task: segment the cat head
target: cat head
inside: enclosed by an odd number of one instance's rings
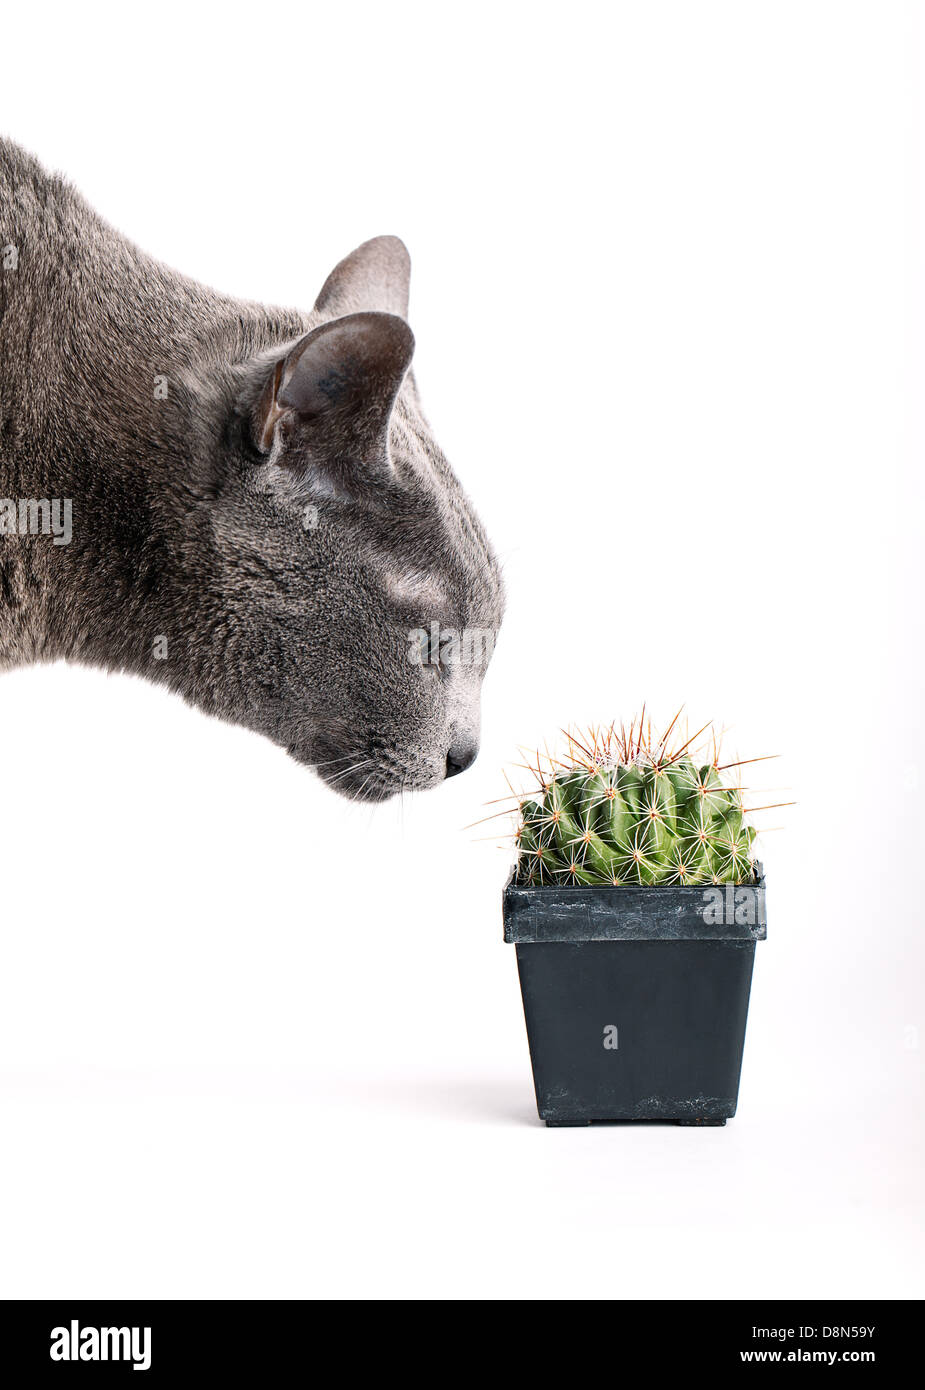
[[[409,259],[400,240],[382,236],[356,249],[329,276],[315,304],[309,332],[276,353],[248,366],[237,400],[223,468],[225,479],[211,513],[229,635],[223,647],[222,697],[235,706],[224,712],[273,738],[340,792],[356,799],[381,800],[409,788],[429,788],[468,766],[478,752],[481,687],[504,608],[499,570],[487,539],[422,413],[410,367],[415,342],[407,322]]]

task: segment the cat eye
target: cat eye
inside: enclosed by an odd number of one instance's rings
[[[428,630],[422,641],[421,648],[421,663],[440,671],[444,668],[441,656],[441,642],[439,636]]]
[[[443,636],[439,622],[433,622],[426,626],[417,627],[410,632],[411,645],[409,654],[413,664],[444,674],[446,666],[442,650]]]

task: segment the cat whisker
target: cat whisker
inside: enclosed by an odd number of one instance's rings
[[[370,780],[374,775],[375,770],[372,772],[368,773],[360,787],[353,795],[352,799],[358,801],[362,801],[363,797],[363,793]]]
[[[345,768],[341,771],[327,778],[328,784],[333,786],[340,780],[352,774],[360,771],[371,764],[372,760],[368,758],[358,763],[352,765]],[[372,772],[367,775],[367,782],[372,775]]]

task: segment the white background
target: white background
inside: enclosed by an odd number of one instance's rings
[[[923,1282],[922,1010],[922,419],[922,7],[883,3],[377,4],[172,5],[25,5],[3,16],[0,129],[70,176],[104,215],[152,253],[226,292],[308,308],[332,264],[369,235],[397,232],[411,248],[418,376],[429,417],[497,542],[509,582],[509,614],[484,691],[484,748],[475,769],[440,789],[376,810],[347,805],[267,742],[212,721],[144,683],[59,666],[3,676],[0,971],[0,1294],[8,1296],[921,1296]],[[770,937],[758,950],[738,1116],[722,1130],[624,1126],[550,1132],[536,1118],[513,950],[501,944],[500,893],[509,853],[467,826],[503,791],[502,768],[566,722],[629,716],[644,698],[663,716],[685,700],[692,719],[717,717],[741,756],[780,752],[749,784],[798,805],[765,818]]]

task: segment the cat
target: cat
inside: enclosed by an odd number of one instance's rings
[[[410,261],[402,241],[385,235],[363,243],[332,270],[310,312],[279,310],[225,297],[157,263],[103,221],[70,185],[11,142],[0,138],[0,669],[59,658],[132,673],[165,685],[211,715],[245,726],[273,740],[347,797],[377,802],[408,788],[429,788],[468,767],[478,751],[481,684],[505,607],[499,565],[487,537],[424,418],[410,365],[415,342],[407,321]],[[475,642],[443,641],[442,634],[477,634]]]

